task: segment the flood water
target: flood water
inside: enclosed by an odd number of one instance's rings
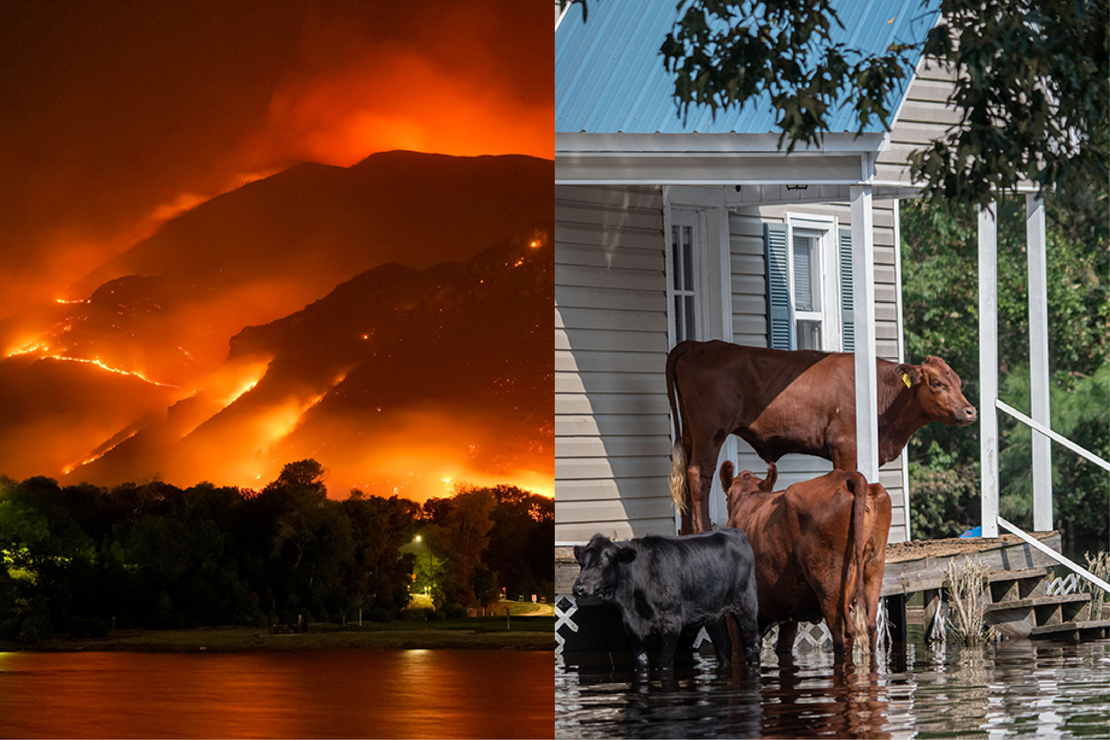
[[[657,671],[642,680],[629,670],[568,664],[556,659],[556,738],[713,737],[1007,738],[1110,737],[1110,641],[1063,644],[1017,640],[973,648],[947,647],[937,651],[913,642],[887,654],[874,674],[864,667],[849,673],[834,666],[831,653],[799,648],[795,657],[782,659],[765,649],[759,670],[738,667],[728,676],[718,675],[715,658],[696,658],[693,666],[675,668],[673,681],[664,682]]]
[[[337,737],[514,738],[551,737],[553,724],[551,653],[509,650],[345,650],[333,651],[214,654],[73,653],[0,653],[0,737],[297,737],[304,738]]]

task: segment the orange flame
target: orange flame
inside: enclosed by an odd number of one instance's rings
[[[98,453],[89,456],[79,462],[66,466],[63,470],[64,475],[68,475],[78,468],[89,464],[98,460],[124,442],[135,436],[140,430],[136,429],[129,434],[114,445]]]
[[[110,372],[137,378],[152,385],[173,388],[177,388],[178,386],[153,380],[138,372],[128,371],[108,365],[97,359],[90,359],[64,356],[62,355],[52,355],[43,359],[50,359],[91,364]]]

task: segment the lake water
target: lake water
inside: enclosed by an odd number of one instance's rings
[[[300,737],[339,737],[514,738],[551,737],[553,724],[552,653],[509,650],[367,650],[209,654],[88,653],[0,653],[0,737]]]
[[[799,648],[795,657],[780,661],[773,651],[764,650],[762,668],[751,671],[739,666],[728,676],[717,675],[715,659],[696,657],[693,665],[675,668],[673,680],[664,684],[656,671],[643,682],[631,671],[607,666],[568,665],[556,660],[556,738],[727,737],[1006,738],[1110,737],[1110,641],[1063,644],[1018,640],[973,648],[947,647],[937,651],[913,642],[891,652],[873,673],[863,669],[848,673],[835,667],[830,653]]]

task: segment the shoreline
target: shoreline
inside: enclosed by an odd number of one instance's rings
[[[0,640],[0,652],[218,652],[256,652],[300,650],[385,649],[485,649],[554,651],[554,619],[528,618],[519,621],[532,622],[533,629],[492,629],[490,624],[466,624],[474,620],[455,620],[435,625],[396,622],[362,627],[315,624],[307,632],[270,634],[255,627],[213,627],[162,630],[142,629],[117,630],[105,636],[76,638],[65,635],[54,635],[33,645]]]

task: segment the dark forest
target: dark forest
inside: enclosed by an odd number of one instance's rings
[[[456,495],[420,503],[395,496],[387,499],[353,490],[345,501],[327,498],[325,468],[312,459],[286,464],[278,478],[259,491],[201,483],[184,490],[159,481],[105,488],[87,484],[64,486],[45,476],[0,482],[0,639],[34,643],[55,632],[79,637],[102,634],[113,628],[175,628],[222,625],[255,625],[261,629],[302,628],[311,623],[461,616],[501,597],[553,596],[550,556],[554,543],[554,500],[510,486],[457,489]],[[410,592],[427,593],[435,609],[410,609]]]

